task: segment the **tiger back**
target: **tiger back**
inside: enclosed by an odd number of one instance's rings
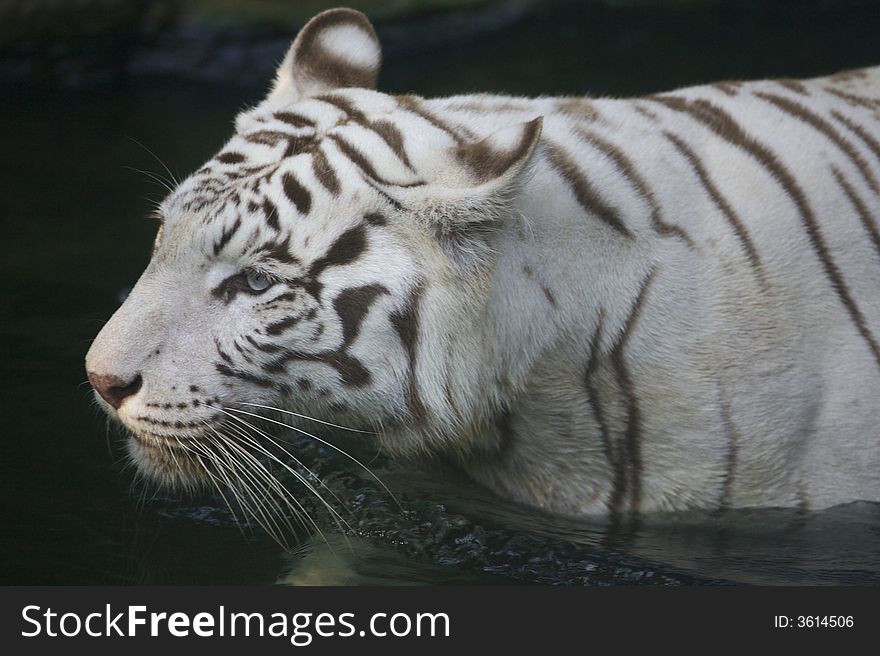
[[[384,449],[401,457],[442,452],[499,495],[562,514],[631,517],[654,511],[755,506],[824,507],[857,499],[880,500],[880,228],[880,67],[811,80],[724,82],[633,99],[519,98],[480,94],[434,99],[384,94],[375,90],[382,53],[373,28],[361,13],[339,8],[317,15],[297,36],[265,101],[238,116],[235,134],[217,156],[179,185],[160,207],[160,228],[151,262],[127,300],[98,335],[85,362],[101,405],[130,431],[129,453],[143,472],[169,485],[273,486],[260,472],[245,481],[238,471],[257,468],[274,438],[254,424],[259,416],[279,416],[313,430],[311,419],[370,432]]]

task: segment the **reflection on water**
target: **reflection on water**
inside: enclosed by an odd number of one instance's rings
[[[306,454],[312,470],[328,483],[351,514],[348,519],[356,534],[347,544],[336,535],[329,546],[316,539],[288,557],[287,583],[393,580],[399,582],[439,583],[464,579],[474,582],[556,583],[602,585],[619,584],[834,584],[880,583],[880,504],[856,503],[820,512],[802,513],[794,509],[754,509],[713,513],[690,513],[653,517],[625,535],[603,522],[554,517],[505,503],[438,463],[426,463],[422,468],[403,468],[375,459],[372,466],[400,502],[398,506],[375,482],[320,447],[294,437],[298,453]],[[305,500],[310,510],[319,514],[319,504]]]
[[[255,526],[239,526],[215,498],[175,499],[132,489],[118,440],[92,402],[81,363],[90,341],[145,265],[156,225],[144,218],[164,191],[135,169],[157,171],[161,168],[135,140],[159,155],[177,175],[185,174],[215,152],[227,136],[236,110],[262,93],[153,83],[80,95],[21,96],[5,89],[0,95],[0,141],[11,156],[0,158],[2,246],[0,324],[4,472],[0,476],[0,583],[160,583],[331,582],[338,583],[523,582],[592,584],[639,583],[880,583],[880,506],[861,503],[805,516],[785,509],[655,518],[623,536],[600,524],[555,518],[501,502],[439,463],[399,469],[380,459],[371,462],[402,503],[399,507],[369,477],[319,445],[296,441],[297,453],[339,495],[356,531],[345,544],[315,500],[300,495],[327,531],[329,546],[313,536],[299,536],[303,546],[287,555]],[[644,15],[624,29],[614,25],[609,11],[599,10],[591,22],[558,20],[524,24],[491,42],[453,52],[431,53],[387,63],[383,87],[426,94],[488,89],[527,93],[649,91],[717,77],[818,73],[880,60],[875,23],[852,20],[826,39],[819,24],[803,18],[782,30],[728,16],[723,30],[701,18],[698,26]],[[756,46],[730,59],[732,34],[746,34]]]
[[[437,561],[409,558],[393,545],[362,539],[329,536],[330,545],[314,538],[287,557],[287,567],[279,582],[294,585],[405,584],[483,583],[487,584],[530,583],[593,585],[632,584],[674,585],[691,584],[810,585],[880,583],[877,548],[873,546],[880,537],[880,509],[875,505],[854,510],[847,508],[797,519],[789,513],[768,511],[741,513],[718,526],[707,525],[705,517],[669,519],[667,524],[643,529],[630,544],[619,545],[623,553],[613,554],[600,547],[602,532],[597,526],[579,531],[569,528],[567,538],[540,534],[538,518],[533,534],[500,532],[485,539],[474,537],[473,526],[463,521],[464,537],[446,547],[451,551],[467,540],[481,550],[478,564],[452,554]],[[507,545],[507,549],[491,550],[491,539]]]

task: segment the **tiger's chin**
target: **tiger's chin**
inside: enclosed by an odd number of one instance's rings
[[[208,446],[206,437],[198,435],[160,435],[129,429],[127,447],[129,459],[143,478],[163,489],[194,492],[209,488],[219,475],[213,457],[209,456]]]

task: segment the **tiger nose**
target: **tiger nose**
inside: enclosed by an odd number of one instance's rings
[[[101,397],[115,409],[119,409],[123,401],[130,396],[136,394],[142,385],[142,378],[140,374],[136,375],[133,379],[128,382],[114,375],[96,374],[92,372],[87,372],[88,380]]]

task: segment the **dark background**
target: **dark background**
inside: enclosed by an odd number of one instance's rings
[[[313,14],[333,3],[212,0],[0,1],[0,245],[0,418],[0,583],[257,583],[274,581],[286,560],[280,549],[255,527],[239,530],[215,499],[175,499],[133,486],[115,435],[92,402],[82,363],[90,341],[144,268],[156,224],[144,218],[165,191],[150,175],[164,173],[149,149],[180,177],[212,155],[229,136],[236,111],[259,100],[296,30]],[[404,1],[349,2],[373,18],[386,52],[380,90],[433,95],[481,91],[533,95],[631,95],[720,79],[813,76],[880,62],[880,5],[869,0],[742,1],[687,0],[558,2],[453,0]],[[743,514],[724,527],[699,521],[641,535],[642,542],[608,550],[601,526],[560,533],[554,520],[500,506],[475,517],[468,484],[454,480],[410,489],[407,514],[362,502],[357,520],[383,555],[408,545],[396,582],[509,580],[568,583],[743,581],[754,582],[880,582],[877,509],[800,518],[770,514]],[[328,473],[355,495],[361,480],[320,451]]]

